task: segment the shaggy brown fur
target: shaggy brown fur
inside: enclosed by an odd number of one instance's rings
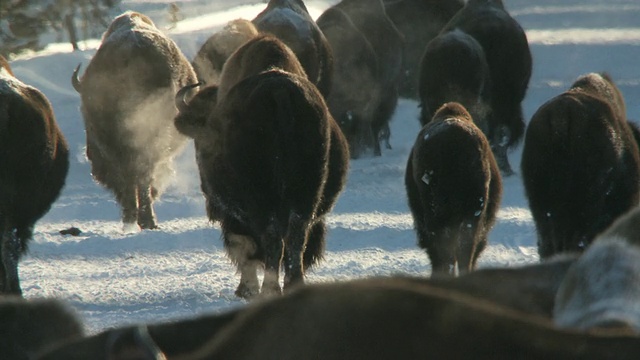
[[[52,204],[58,197],[65,183],[69,166],[69,151],[67,143],[56,121],[52,107],[45,95],[37,89],[23,83],[14,76],[6,59],[0,56],[0,170],[0,238],[0,294],[21,294],[18,272],[18,261],[26,253],[29,242],[32,238],[35,223],[48,212]]]

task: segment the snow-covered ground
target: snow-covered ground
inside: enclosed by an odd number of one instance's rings
[[[140,321],[157,321],[220,311],[245,304],[232,294],[240,278],[223,251],[219,229],[207,221],[192,148],[188,148],[178,159],[175,182],[156,204],[160,230],[129,233],[123,231],[118,208],[111,194],[93,182],[83,149],[85,140],[78,95],[69,84],[72,70],[80,62],[88,64],[99,41],[82,43],[83,51],[73,52],[68,44],[53,45],[41,52],[17,57],[11,64],[15,73],[21,80],[42,90],[52,103],[59,123],[71,147],[71,168],[64,191],[49,213],[37,225],[30,251],[19,267],[25,298],[57,297],[68,301],[83,317],[90,332]],[[377,275],[397,274],[428,275],[431,270],[427,255],[417,247],[403,183],[404,170],[409,150],[419,129],[416,101],[401,100],[391,123],[393,149],[384,151],[383,156],[352,161],[347,186],[330,218],[326,259],[308,275],[308,282],[330,282]],[[563,91],[582,73],[607,70],[617,82],[626,98],[629,118],[640,120],[640,4],[635,0],[566,0],[559,3],[555,0],[504,0],[506,6],[527,31],[534,59],[534,69],[524,107],[526,120],[544,102]],[[489,236],[490,245],[480,257],[479,267],[514,266],[538,261],[535,230],[525,197],[520,175],[504,179],[504,194],[497,224]],[[229,20],[240,17],[252,19],[266,4],[256,1],[243,5],[234,0],[211,1],[191,0],[178,2],[186,19],[167,32],[178,44],[188,58],[192,58],[206,38]],[[123,0],[121,10],[139,10],[151,16],[161,28],[167,29],[167,0]],[[307,4],[314,18],[336,1],[308,0]],[[84,231],[77,237],[59,235],[59,231],[73,226]],[[519,170],[521,146],[510,154],[512,165]]]

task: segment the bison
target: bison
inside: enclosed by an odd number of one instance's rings
[[[636,140],[618,101],[611,100],[620,97],[619,91],[608,75],[592,73],[578,79],[570,89],[545,103],[534,114],[527,128],[521,164],[523,183],[538,234],[538,252],[542,258],[564,251],[583,251],[598,234],[610,226],[614,220],[640,202],[640,157]]]
[[[480,44],[471,36],[459,30],[454,30],[442,34],[434,38],[425,49],[420,68],[419,95],[421,112],[420,121],[423,126],[429,122],[439,107],[448,102],[458,102],[468,110],[476,124],[485,134],[489,133],[489,121],[491,105],[491,76],[484,52]]]
[[[355,26],[366,38],[375,52],[377,64],[377,77],[379,84],[380,93],[376,95],[380,98],[374,105],[373,113],[374,115],[370,126],[373,133],[373,144],[370,140],[366,146],[373,147],[374,156],[381,156],[380,141],[384,141],[388,149],[390,149],[390,130],[389,123],[397,105],[399,95],[398,89],[401,78],[403,38],[401,34],[386,14],[382,0],[344,0],[333,6],[346,14]],[[368,89],[357,89],[356,91],[361,92]]]
[[[251,21],[243,19],[237,19],[231,21],[220,31],[209,37],[199,50],[192,62],[193,67],[198,79],[202,82],[210,84],[218,84],[220,80],[220,74],[224,64],[234,51],[246,42],[258,35],[258,31]]]
[[[515,19],[513,19],[505,9],[502,0],[469,0],[466,4],[443,28],[442,33],[458,29],[474,37],[484,50],[491,75],[491,106],[492,116],[490,117],[488,137],[497,161],[503,175],[512,175],[513,171],[508,160],[507,151],[520,141],[524,133],[525,126],[523,118],[521,103],[525,97],[531,75],[532,59],[525,32]]]
[[[174,42],[157,29],[151,19],[140,13],[128,11],[114,19],[102,38],[102,42],[80,81],[78,77],[79,65],[74,72],[72,79],[73,86],[81,95],[81,108],[86,130],[86,154],[91,163],[92,174],[99,183],[114,193],[116,199],[122,210],[122,220],[127,228],[137,223],[142,229],[153,229],[157,227],[153,203],[157,199],[171,174],[173,157],[186,145],[187,138],[177,132],[173,124],[176,109],[173,101],[176,91],[189,84],[196,82],[196,76],[191,65]]]
[[[625,328],[640,335],[640,278],[640,234],[638,226],[640,222],[640,209],[636,208],[621,217],[607,230],[596,238],[592,244],[568,271],[557,293],[553,316],[555,324],[559,327],[586,330],[597,328]]]
[[[108,330],[90,337],[69,342],[46,355],[41,359],[76,359],[101,358],[113,352],[113,339],[119,339],[121,353],[126,349],[130,353],[150,352],[154,349],[161,351],[168,359],[192,359],[206,356],[206,351],[197,356],[193,354],[225,335],[227,330],[250,319],[255,319],[258,314],[269,323],[281,316],[286,316],[304,307],[314,309],[322,302],[324,316],[328,319],[338,319],[345,307],[357,306],[346,301],[347,293],[343,297],[338,295],[351,285],[369,292],[381,291],[372,302],[380,301],[385,296],[380,289],[405,288],[430,294],[435,291],[443,295],[449,309],[465,313],[466,305],[461,306],[458,300],[461,296],[465,298],[464,303],[474,304],[481,303],[498,312],[509,312],[516,318],[537,318],[543,322],[551,322],[555,294],[566,272],[575,261],[578,255],[564,254],[539,264],[510,268],[483,269],[455,278],[447,277],[417,278],[398,276],[365,280],[354,280],[338,284],[322,285],[310,285],[313,291],[306,296],[290,299],[296,292],[284,295],[290,310],[271,312],[271,307],[262,307],[261,303],[248,305],[218,314],[211,314],[163,323],[141,324]],[[388,332],[384,329],[379,335],[364,339],[357,346],[371,346],[379,341],[395,341],[410,334],[419,338],[422,334],[408,331]],[[261,357],[278,357],[287,355],[290,350],[283,348],[276,353],[265,353]],[[382,313],[371,312],[368,321],[379,321],[383,323],[385,319]],[[448,359],[446,349],[432,353],[433,357]],[[485,341],[481,332],[475,335],[479,343]],[[437,331],[439,323],[435,323],[432,331]],[[320,336],[315,340],[324,342],[324,336]],[[416,311],[421,312],[425,307],[415,307]],[[401,321],[390,317],[389,322]],[[368,322],[355,325],[365,327]],[[467,349],[469,358],[473,350]],[[348,315],[344,319],[356,319]],[[304,321],[294,325],[300,327]],[[268,301],[282,301],[276,298]],[[517,331],[516,325],[510,330]],[[402,301],[392,307],[397,308]],[[323,289],[330,290],[326,294]],[[355,297],[354,302],[360,301]]]
[[[252,21],[260,32],[274,35],[291,48],[304,68],[308,78],[319,90],[325,97],[330,93],[333,68],[333,58],[330,45],[324,35],[310,15],[302,0],[270,0],[264,10],[255,17]]]
[[[2,321],[0,328],[0,358],[7,360],[18,360],[35,359],[36,355],[45,352],[59,344],[77,339],[81,339],[84,335],[84,327],[73,310],[60,301],[52,299],[33,299],[27,300],[12,296],[5,296],[0,299],[0,317]]]
[[[438,110],[431,121],[421,129],[409,157],[406,169],[405,182],[409,205],[413,218],[419,246],[425,249],[431,261],[433,273],[454,275],[457,268],[461,274],[474,269],[479,255],[484,249],[487,243],[487,236],[495,221],[502,194],[502,183],[500,173],[487,140],[464,107],[457,103],[447,103]]]
[[[399,88],[400,97],[414,98],[418,97],[420,65],[424,50],[431,40],[437,36],[446,24],[464,5],[464,0],[384,0],[384,4],[387,15],[403,35],[404,39],[402,78]]]
[[[326,100],[332,115],[339,124],[349,143],[351,158],[358,158],[364,152],[379,143],[379,134],[374,133],[373,123],[376,116],[376,110],[381,100],[382,85],[378,76],[378,60],[373,47],[365,35],[358,29],[345,12],[335,7],[326,10],[317,20],[318,25],[331,45],[334,61],[334,68],[331,91]]]
[[[64,186],[69,168],[69,148],[64,136],[58,126],[51,104],[42,92],[35,88],[25,84],[15,77],[6,59],[0,55],[0,170],[0,237],[0,294],[21,294],[18,270],[18,262],[27,251],[28,243],[32,239],[35,223],[48,212]]]
[[[283,297],[251,305],[200,349],[190,354],[175,358],[185,360],[214,359],[254,359],[258,358],[301,359],[311,357],[322,359],[414,359],[426,357],[440,359],[635,359],[640,351],[640,337],[623,330],[605,330],[588,332],[556,328],[549,319],[516,311],[461,293],[424,284],[420,286],[395,279],[368,279],[335,284],[311,285],[297,290]]]
[[[182,104],[175,121],[177,129],[194,139],[202,187],[207,203],[207,212],[210,220],[220,222],[225,246],[231,259],[237,264],[242,278],[235,294],[248,299],[261,292],[257,276],[257,266],[265,266],[262,294],[280,293],[279,272],[284,265],[285,289],[303,281],[304,272],[321,258],[324,248],[325,226],[324,217],[331,209],[344,185],[348,166],[348,146],[338,126],[329,113],[323,98],[317,89],[305,76],[297,59],[284,43],[272,36],[261,36],[250,41],[237,50],[225,64],[220,85],[203,89],[187,104]],[[181,93],[175,97],[181,101]]]

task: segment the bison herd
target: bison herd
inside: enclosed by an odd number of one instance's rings
[[[153,204],[167,184],[174,158],[192,138],[209,220],[221,224],[223,245],[241,276],[236,296],[260,300],[233,311],[172,322],[116,328],[88,337],[73,311],[55,300],[29,301],[10,296],[0,297],[0,358],[7,359],[348,359],[408,359],[429,357],[448,359],[637,359],[640,354],[640,132],[627,118],[623,95],[607,73],[581,75],[568,90],[540,106],[525,128],[522,107],[533,65],[525,32],[497,0],[342,0],[313,20],[302,0],[271,0],[254,20],[236,19],[210,37],[190,63],[176,44],[145,15],[130,10],[115,18],[103,35],[101,45],[80,77],[80,64],[70,78],[80,97],[86,135],[86,153],[94,180],[112,192],[120,207],[124,228],[157,229]],[[366,155],[382,156],[382,145],[391,150],[389,123],[400,96],[418,99],[420,129],[406,164],[405,187],[419,246],[426,251],[433,269],[429,279],[398,276],[302,287],[306,271],[324,258],[326,220],[346,184],[350,160]],[[0,295],[21,294],[17,265],[32,236],[35,224],[49,209],[63,188],[69,167],[69,148],[44,94],[16,78],[5,58],[0,61]],[[540,263],[523,267],[474,270],[495,223],[502,196],[502,178],[514,174],[506,153],[524,138],[521,175],[537,231]],[[258,278],[258,268],[265,268],[262,284]]]

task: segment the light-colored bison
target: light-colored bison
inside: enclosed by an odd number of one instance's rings
[[[157,227],[153,203],[163,189],[171,175],[173,158],[187,142],[187,138],[177,132],[172,122],[177,111],[174,105],[174,96],[180,88],[198,81],[191,65],[174,42],[161,32],[147,16],[136,12],[128,11],[114,19],[102,38],[102,43],[87,68],[81,80],[77,78],[79,67],[73,72],[72,83],[81,96],[81,107],[86,130],[86,152],[92,168],[92,174],[99,183],[113,192],[122,210],[122,220],[126,227],[137,224],[144,229],[152,229]]]
[[[246,42],[258,35],[258,31],[251,21],[243,19],[236,19],[231,21],[221,30],[211,35],[201,47],[192,62],[193,67],[199,81],[209,84],[218,84],[220,80],[220,75],[225,62],[230,57],[233,52]]]
[[[271,34],[281,40],[294,52],[305,71],[309,80],[316,85],[321,94],[326,96],[330,93],[333,68],[333,58],[330,45],[324,35],[310,15],[302,0],[270,0],[264,10],[255,17],[252,21],[260,32]]]
[[[568,271],[557,293],[553,315],[555,324],[560,327],[578,329],[586,331],[596,328],[618,328],[627,329],[640,335],[640,263],[640,209],[636,208],[621,217],[606,231],[598,237]]]

